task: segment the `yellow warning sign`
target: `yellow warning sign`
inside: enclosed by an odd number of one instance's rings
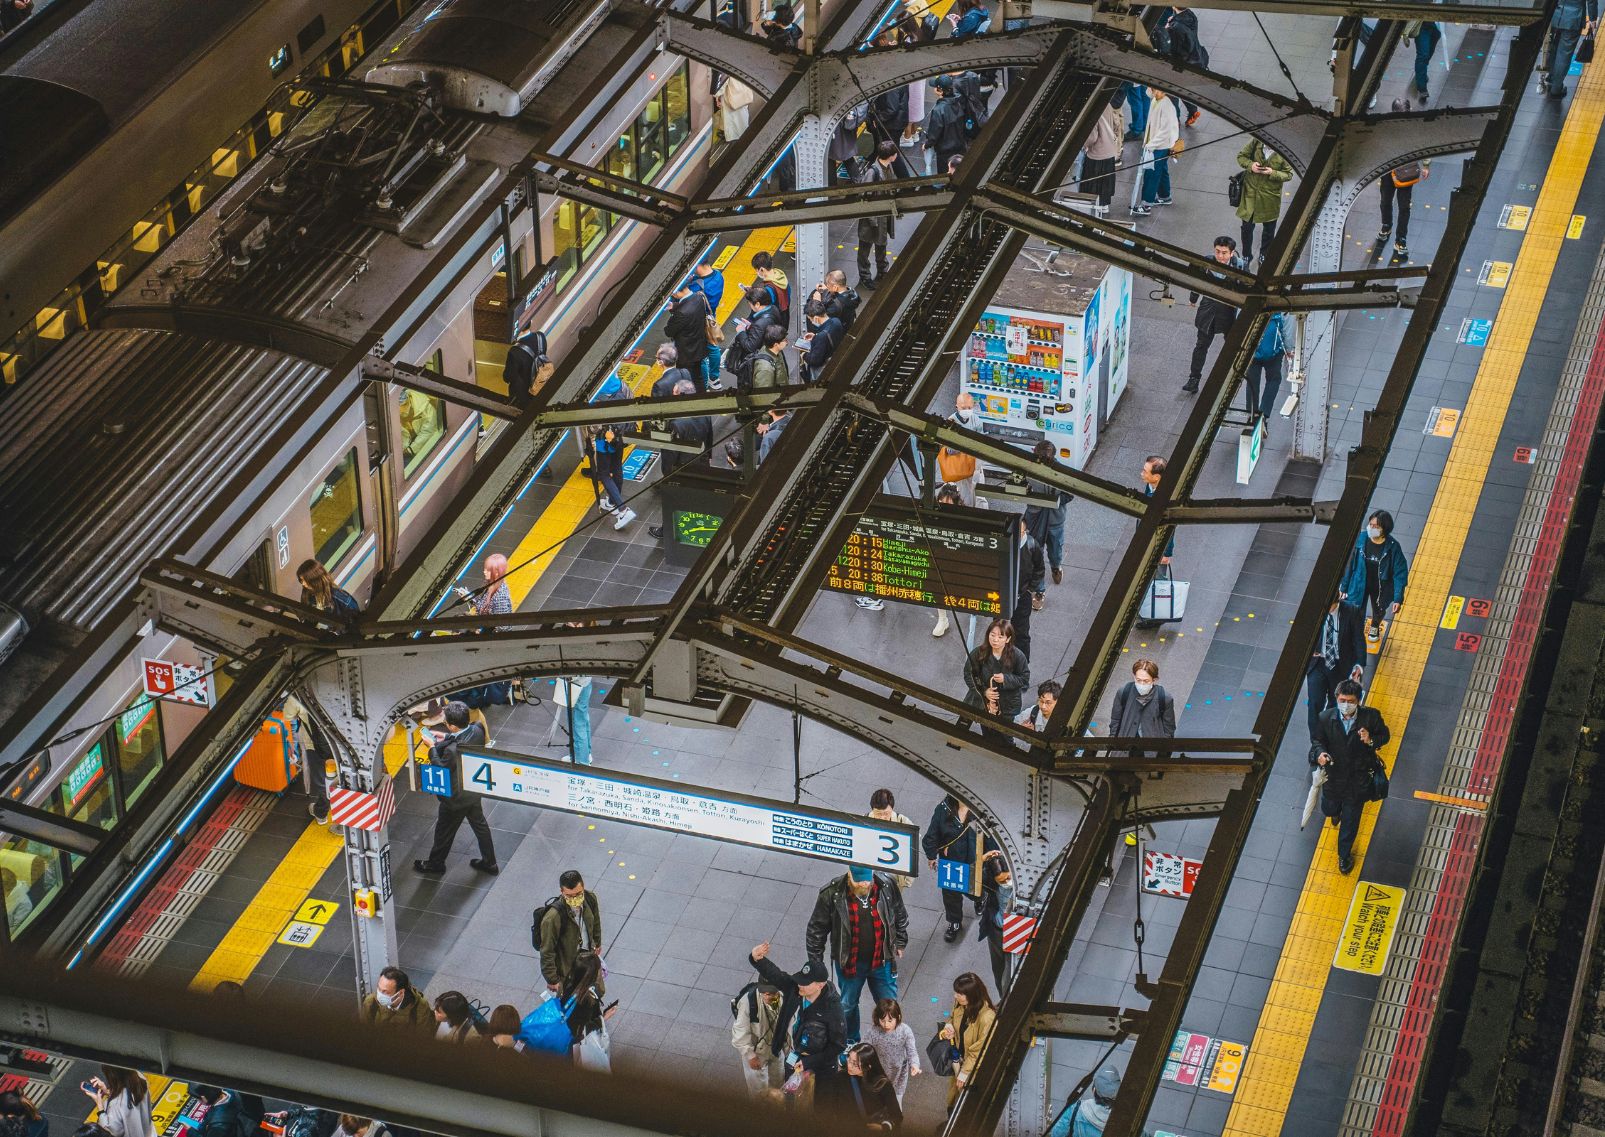
[[[1396,933],[1406,889],[1360,881],[1356,886],[1334,962],[1335,967],[1371,975],[1381,975]]]
[[[320,925],[326,925],[341,906],[338,902],[308,898],[302,904],[293,917],[294,921]]]
[[[620,364],[616,369],[616,373],[621,381],[633,391],[638,388],[650,370],[646,365],[636,364]]]
[[[1577,239],[1581,237],[1586,219],[1585,215],[1575,214],[1571,216],[1566,235],[1568,239]]]
[[[159,1134],[171,1129],[190,1097],[188,1082],[174,1081],[168,1084],[152,1107],[151,1114],[154,1131]]]
[[[1479,284],[1495,288],[1505,288],[1508,283],[1512,268],[1512,262],[1494,261],[1485,261],[1479,274]]]
[[[1208,1089],[1228,1094],[1234,1093],[1236,1088],[1246,1055],[1247,1048],[1245,1044],[1222,1039],[1219,1043],[1216,1059],[1210,1071],[1206,1085]]]
[[[311,948],[324,930],[322,925],[291,920],[284,928],[277,940],[278,943],[301,948]]]
[[[785,253],[795,253],[795,240],[796,232],[793,228],[780,246],[780,252]]]
[[[727,267],[737,254],[739,246],[733,244],[728,246],[719,253],[713,263],[713,267],[718,270],[722,270]]]
[[[1502,208],[1499,220],[1499,227],[1505,229],[1523,231],[1527,229],[1531,214],[1531,207],[1525,205],[1507,204]]]
[[[1465,605],[1465,597],[1456,595],[1449,595],[1440,623],[1440,629],[1452,630],[1456,628]]]
[[[1434,436],[1448,438],[1454,435],[1461,412],[1452,408],[1432,407],[1429,413],[1425,432]]]

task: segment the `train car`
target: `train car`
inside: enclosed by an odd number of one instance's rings
[[[223,144],[309,63],[344,41],[355,47],[363,21],[374,24],[376,6],[392,28],[413,0],[266,0],[222,5],[211,0],[167,0],[155,5],[127,0],[96,0],[55,21],[50,32],[23,53],[8,53],[0,80],[0,137],[7,139],[5,169],[0,188],[0,335],[21,329],[40,334],[47,345],[83,323],[80,311],[57,297],[71,281],[113,292],[125,282],[103,254],[119,245],[156,247],[172,215],[146,216],[179,186],[179,202],[209,196],[211,178],[195,172],[211,156],[226,168],[241,163],[241,155]],[[15,378],[16,364],[0,357],[9,382]],[[252,144],[266,145],[274,131],[264,129]]]
[[[451,110],[516,117],[605,18],[611,5],[605,0],[445,0],[392,46],[366,74],[367,82],[403,87],[422,82],[439,89]]]
[[[229,676],[200,644],[143,629],[132,598],[140,571],[155,558],[173,557],[284,595],[297,596],[296,565],[315,556],[360,600],[430,526],[471,471],[490,424],[468,410],[401,385],[360,383],[360,362],[371,350],[506,394],[500,367],[515,316],[544,277],[548,322],[572,337],[585,307],[655,231],[605,214],[588,221],[566,201],[525,201],[513,168],[533,148],[615,168],[630,154],[636,176],[686,191],[705,173],[711,102],[706,70],[655,50],[649,23],[630,13],[611,34],[588,39],[537,98],[544,123],[450,111],[428,89],[374,85],[333,93],[154,260],[140,284],[109,304],[98,327],[71,337],[0,409],[13,460],[0,470],[0,496],[12,527],[0,597],[33,627],[0,674],[0,794],[107,829],[147,822],[173,795],[166,761],[206,711],[143,697],[143,659],[160,659],[201,671],[215,700]],[[47,911],[79,884],[75,857],[0,832],[0,868],[10,873],[3,941],[43,936]],[[419,161],[380,210],[373,183],[317,181],[375,169],[353,145],[387,146],[404,132]],[[414,30],[407,25],[373,54],[383,59]]]

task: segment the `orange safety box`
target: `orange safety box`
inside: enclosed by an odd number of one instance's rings
[[[288,720],[281,715],[273,715],[264,720],[255,737],[235,768],[234,775],[236,782],[242,785],[274,793],[283,792],[299,772],[294,736]]]

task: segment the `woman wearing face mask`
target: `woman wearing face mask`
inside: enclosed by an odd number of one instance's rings
[[[1010,910],[1014,894],[1011,871],[1003,858],[1001,850],[991,850],[984,853],[982,873],[984,881],[983,904],[978,926],[978,938],[987,942],[994,982],[1001,998],[1005,991],[1007,974],[1007,955],[1003,949],[1002,926],[1004,917]]]
[[[1366,531],[1358,538],[1347,567],[1339,594],[1339,599],[1368,613],[1366,636],[1368,644],[1375,645],[1380,641],[1380,621],[1392,618],[1400,607],[1408,578],[1408,563],[1397,540],[1392,535],[1394,520],[1388,511],[1378,510],[1368,518]]]

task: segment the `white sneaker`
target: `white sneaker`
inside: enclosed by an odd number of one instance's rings
[[[605,514],[613,512],[613,508],[610,502],[605,497],[598,501],[599,512]]]
[[[880,611],[884,609],[885,603],[883,599],[866,596],[857,596],[855,599],[855,604],[862,609],[869,611]]]
[[[946,634],[950,624],[950,620],[946,609],[939,609],[935,626],[931,634],[934,637],[940,637]]]
[[[637,517],[634,510],[626,507],[617,513],[617,518],[614,525],[615,530],[621,530]]]

